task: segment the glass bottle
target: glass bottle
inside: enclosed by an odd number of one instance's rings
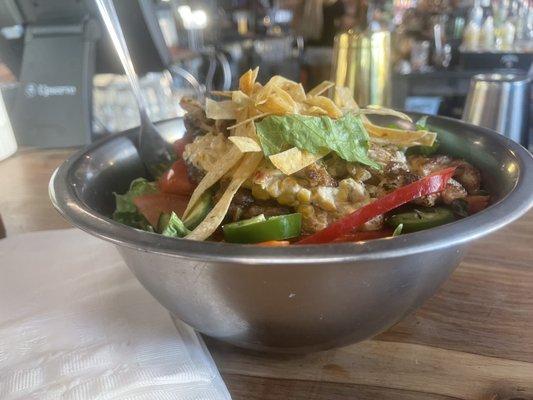
[[[493,18],[490,14],[485,20],[482,26],[480,31],[479,46],[482,51],[494,51],[495,35],[494,22]]]
[[[466,27],[464,31],[463,41],[462,45],[463,51],[474,52],[479,50],[480,34],[480,27],[475,20],[470,20]]]
[[[505,21],[502,27],[501,38],[501,51],[512,51],[514,46],[515,35],[516,31],[515,24],[509,20]]]

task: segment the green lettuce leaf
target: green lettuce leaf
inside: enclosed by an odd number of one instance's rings
[[[137,212],[132,213],[128,212],[114,212],[112,218],[117,222],[136,228],[144,230],[153,232],[154,230],[145,218],[144,216]]]
[[[264,154],[268,156],[279,153],[294,147],[316,154],[325,149],[333,151],[340,157],[349,162],[358,162],[379,169],[379,165],[368,157],[369,137],[364,127],[360,117],[352,114],[348,114],[335,120],[325,116],[320,117],[299,115],[277,116],[269,116],[256,123],[256,130],[259,137]]]
[[[112,217],[115,221],[140,229],[151,231],[153,231],[153,229],[143,215],[138,212],[137,208],[133,202],[133,198],[145,194],[157,193],[158,189],[156,183],[147,181],[145,178],[138,178],[131,182],[129,190],[124,194],[120,194],[114,193],[116,202],[116,207]]]
[[[183,237],[189,234],[191,231],[188,229],[186,227],[179,217],[173,212],[172,212],[168,221],[168,222],[161,232],[162,235],[170,237]]]

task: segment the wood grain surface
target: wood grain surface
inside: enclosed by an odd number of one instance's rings
[[[420,309],[374,339],[342,348],[303,356],[267,355],[238,349],[211,339],[207,342],[234,400],[268,400],[281,399],[304,400],[376,399],[423,400],[468,399],[496,400],[515,399],[533,400],[533,211],[502,230],[474,243],[464,261],[436,294]],[[53,209],[48,200],[47,187],[50,174],[72,150],[23,150],[11,158],[0,163],[0,210],[8,235],[36,230],[64,228],[68,226]]]

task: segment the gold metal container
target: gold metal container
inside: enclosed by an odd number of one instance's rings
[[[350,30],[344,33],[339,34],[335,37],[332,70],[332,80],[336,85],[349,87],[352,91],[354,98],[360,106],[374,105],[389,106],[391,95],[391,41],[390,32],[385,30],[373,31],[366,30],[361,32]]]

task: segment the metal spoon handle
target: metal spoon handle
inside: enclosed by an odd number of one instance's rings
[[[111,38],[113,44],[117,52],[133,91],[135,97],[141,114],[141,119],[147,119],[147,106],[141,91],[139,80],[132,63],[131,58],[119,20],[112,0],[95,0],[104,23]]]

